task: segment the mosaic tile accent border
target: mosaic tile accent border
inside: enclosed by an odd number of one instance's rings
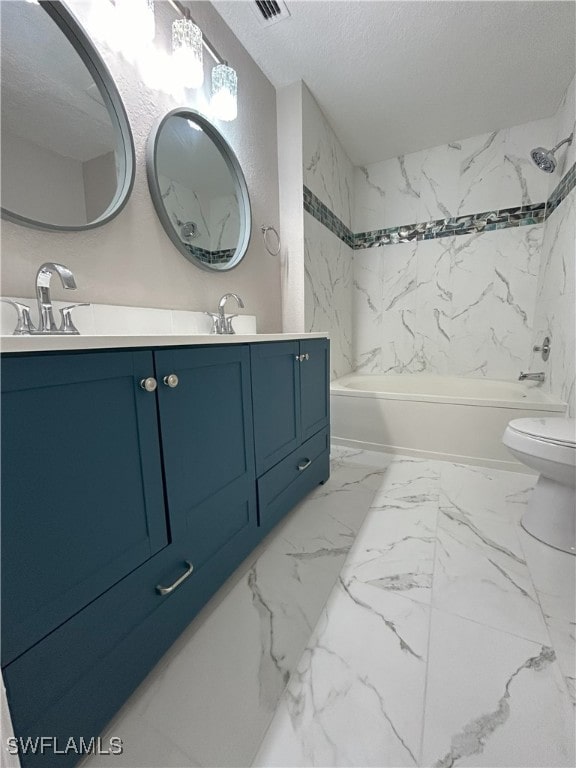
[[[440,219],[417,224],[407,225],[362,233],[357,233],[354,238],[354,249],[356,250],[396,243],[435,239],[450,236],[484,232],[513,227],[542,223],[545,219],[545,203],[503,209],[447,219]]]
[[[224,249],[216,251],[212,251],[185,243],[184,242],[184,247],[194,256],[203,262],[212,265],[226,263],[234,256],[236,249]]]
[[[303,193],[304,210],[311,214],[314,218],[325,226],[348,246],[354,248],[355,236],[349,228],[317,197],[304,184]]]
[[[546,218],[548,218],[551,214],[570,193],[576,186],[576,162],[564,176],[558,185],[551,194],[548,200],[546,210]]]
[[[304,209],[346,244],[355,250],[366,249],[391,244],[485,232],[513,227],[542,224],[576,186],[576,162],[565,175],[550,196],[547,202],[490,211],[464,216],[405,225],[355,234],[317,197],[305,185],[303,189]]]

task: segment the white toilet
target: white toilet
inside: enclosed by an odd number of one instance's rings
[[[527,532],[544,543],[563,551],[576,555],[576,419],[559,417],[545,418],[524,418],[509,422],[502,439],[512,454],[521,462],[540,473],[537,483],[521,522]]]

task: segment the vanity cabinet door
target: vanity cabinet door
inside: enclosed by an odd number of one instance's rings
[[[300,346],[298,341],[253,344],[251,348],[256,467],[258,477],[296,449],[301,443],[300,408]]]
[[[140,388],[140,380],[153,375],[153,353],[124,351],[4,357],[2,365],[1,437],[2,461],[2,665],[6,664],[71,617],[166,545],[167,539],[155,395]]]
[[[233,561],[236,549],[244,553],[245,539],[256,535],[256,504],[249,350],[245,345],[232,345],[156,351],[155,356],[159,385],[158,396],[167,498],[172,539],[189,542],[188,557],[196,574],[210,558],[225,551],[229,562]],[[169,375],[177,376],[170,387]]]
[[[329,424],[329,344],[327,339],[308,339],[300,341],[300,353],[303,358],[300,367],[301,416],[302,441],[307,440]]]

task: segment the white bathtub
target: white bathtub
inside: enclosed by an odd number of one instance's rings
[[[567,405],[555,399],[532,382],[515,382],[422,374],[403,374],[381,375],[352,374],[331,382],[331,414],[332,440],[337,444],[480,465],[519,471],[527,471],[525,466],[515,461],[500,441],[508,421],[519,418],[563,415]]]

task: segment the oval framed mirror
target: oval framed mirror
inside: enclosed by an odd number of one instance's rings
[[[172,110],[161,119],[151,133],[147,148],[147,174],[152,200],[163,227],[173,243],[187,259],[202,269],[221,271],[230,270],[239,264],[247,250],[251,232],[251,212],[247,185],[239,163],[233,151],[217,129],[202,114],[185,107]]]
[[[135,171],[135,155],[132,133],[120,95],[106,65],[80,24],[62,2],[55,0],[41,0],[37,3],[15,0],[0,3],[1,35],[2,144],[1,149],[2,192],[1,211],[3,218],[25,226],[54,231],[80,231],[103,225],[117,215],[125,205],[133,187]]]

